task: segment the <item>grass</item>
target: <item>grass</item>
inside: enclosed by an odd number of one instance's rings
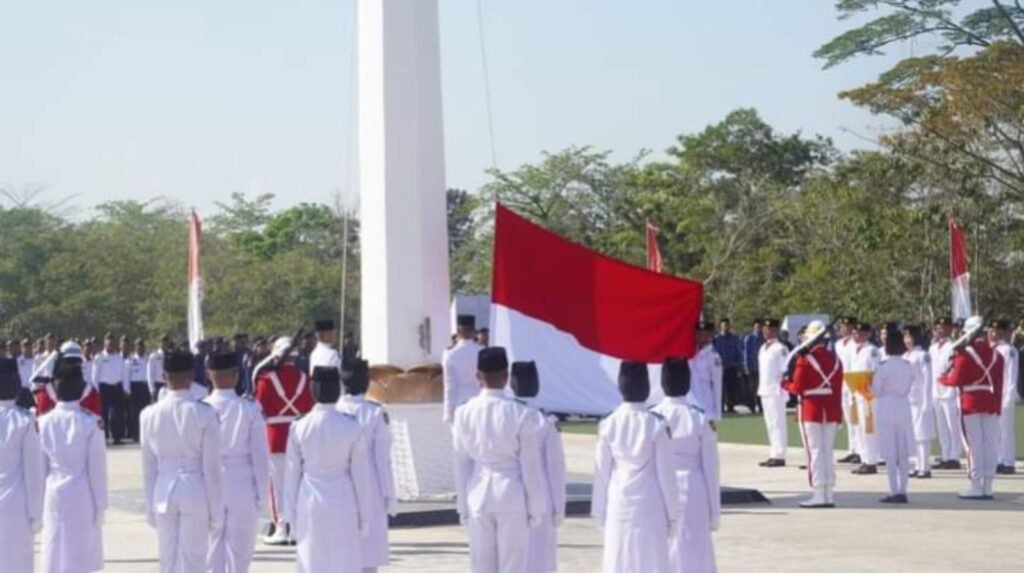
[[[718,423],[719,442],[761,445],[768,446],[764,423],[761,416],[733,414],[726,414],[724,419]],[[586,421],[569,421],[561,424],[562,432],[592,435],[596,430],[596,422]],[[1016,439],[1018,459],[1024,459],[1024,404],[1017,408],[1016,419]],[[789,446],[798,448],[802,446],[800,431],[792,415],[787,415]],[[847,444],[847,436],[844,428],[840,428],[836,435],[835,451],[840,452],[845,451]],[[933,440],[933,453],[938,454],[938,442]]]

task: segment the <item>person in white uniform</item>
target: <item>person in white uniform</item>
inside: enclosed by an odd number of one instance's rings
[[[1012,475],[1016,473],[1015,411],[1018,399],[1017,392],[1017,384],[1019,373],[1019,353],[1010,342],[1011,328],[1009,321],[1002,319],[991,322],[989,330],[989,340],[996,352],[1002,356],[1004,365],[1000,415],[999,420],[999,440],[996,473],[1003,475]]]
[[[443,375],[443,420],[450,425],[454,420],[454,413],[457,408],[478,394],[480,390],[477,374],[477,358],[482,347],[474,341],[475,331],[475,318],[470,315],[459,315],[457,319],[456,343],[452,348],[445,350],[442,357]]]
[[[373,573],[390,562],[388,538],[388,515],[397,515],[397,502],[393,480],[391,460],[391,438],[388,414],[381,404],[365,399],[370,383],[368,362],[357,358],[346,358],[341,365],[341,382],[344,394],[337,403],[337,409],[344,414],[354,417],[359,423],[363,430],[369,465],[369,512],[367,519],[368,534],[363,538],[362,553],[363,573]]]
[[[908,350],[902,357],[913,366],[914,376],[909,396],[913,424],[915,469],[911,472],[910,477],[922,479],[931,478],[929,457],[935,430],[932,390],[932,376],[930,355],[922,348],[920,327],[913,325],[907,325],[902,329],[904,344]]]
[[[878,436],[874,397],[868,399],[864,394],[855,393],[854,407],[856,411],[857,424],[853,427],[863,448],[862,457],[864,462],[850,473],[857,475],[868,475],[877,474],[877,467],[879,456]],[[844,375],[867,375],[872,377],[881,360],[881,352],[870,340],[872,328],[870,324],[862,322],[857,324],[854,333],[854,344],[850,356],[850,371],[844,371]]]
[[[285,483],[285,521],[290,524],[297,543],[296,572],[301,573],[359,573],[363,570],[362,537],[368,534],[372,510],[369,455],[366,448],[365,434],[356,417],[338,411],[336,406],[341,394],[340,371],[335,367],[316,367],[312,377],[312,393],[316,403],[312,410],[294,421],[288,435]]]
[[[505,390],[509,377],[509,365],[504,347],[492,347],[479,350],[477,362],[478,380],[484,389],[454,412],[452,431],[455,460],[456,507],[461,522],[468,526],[471,569],[474,573],[526,573],[530,528],[539,526],[543,521],[549,502],[539,454],[537,413],[506,395]]]
[[[882,503],[907,504],[907,485],[909,474],[908,462],[914,452],[913,420],[910,396],[918,371],[909,361],[903,358],[906,348],[900,332],[894,328],[887,327],[885,357],[875,371],[872,384],[876,413],[877,437],[880,458],[885,460],[889,484],[889,496],[881,499]]]
[[[41,556],[43,573],[88,573],[103,570],[102,529],[105,511],[108,507],[105,438],[101,418],[81,407],[79,402],[87,384],[80,364],[72,364],[58,359],[54,380],[57,403],[55,408],[38,420],[46,481]]]
[[[530,530],[529,549],[527,571],[534,573],[546,573],[558,570],[557,549],[558,541],[557,530],[564,520],[566,507],[566,476],[564,452],[557,419],[532,404],[540,389],[539,374],[535,362],[513,362],[511,369],[510,386],[517,400],[537,412],[537,444],[540,448],[539,456],[549,502],[542,523]]]
[[[150,390],[153,401],[158,399],[165,385],[163,364],[166,353],[170,351],[173,347],[171,339],[167,336],[163,336],[160,340],[160,345],[158,349],[148,355],[146,367],[146,380]]]
[[[789,350],[778,338],[779,323],[778,319],[766,319],[763,330],[765,340],[759,352],[758,360],[759,366],[759,374],[758,395],[761,399],[769,444],[769,458],[758,464],[763,467],[784,467],[788,442],[788,432],[786,420],[786,404],[789,396],[782,387]]]
[[[862,459],[861,453],[863,448],[859,441],[852,415],[853,407],[855,400],[853,394],[846,384],[842,384],[842,407],[843,423],[846,429],[848,446],[847,455],[839,459],[837,463],[862,464]],[[834,352],[838,359],[843,370],[848,372],[851,365],[850,361],[851,351],[855,343],[853,339],[853,329],[857,322],[854,317],[848,316],[840,319],[839,330],[839,336],[834,345]]]
[[[211,533],[208,566],[209,573],[247,573],[252,560],[257,533],[260,513],[267,508],[270,484],[270,457],[266,434],[266,426],[260,406],[251,398],[239,396],[236,391],[239,375],[238,355],[234,351],[211,354],[208,359],[208,377],[213,385],[213,391],[204,401],[217,412],[220,425],[220,446],[224,488],[224,507],[219,529]]]
[[[723,377],[723,368],[721,358],[713,345],[714,337],[714,323],[707,321],[700,321],[697,326],[696,333],[697,353],[690,361],[689,368],[692,375],[692,384],[688,399],[693,404],[703,411],[706,418],[713,422],[720,420],[722,415]]]
[[[340,369],[342,365],[342,361],[338,351],[334,346],[336,339],[336,331],[335,322],[330,319],[325,319],[314,322],[317,342],[309,358],[309,374],[311,374],[316,367],[332,367]]]
[[[932,381],[933,409],[940,449],[939,459],[932,465],[932,469],[961,469],[960,459],[963,454],[963,444],[961,432],[959,401],[956,389],[941,383],[941,379],[947,374],[951,364],[952,342],[950,338],[952,330],[952,321],[948,318],[940,318],[935,321],[933,341],[929,348],[929,353],[932,370]]]
[[[599,424],[592,501],[592,516],[604,533],[603,573],[644,572],[659,573],[669,571],[669,545],[679,530],[680,506],[675,463],[673,459],[669,427],[663,416],[647,410],[645,403],[651,393],[647,364],[624,361],[620,366],[618,384],[624,402]]]
[[[712,533],[718,530],[721,512],[717,436],[713,424],[701,410],[686,399],[690,389],[691,372],[685,359],[667,359],[661,367],[661,384],[665,398],[650,410],[663,417],[671,434],[671,449],[678,488],[680,521],[669,550],[670,570],[676,573],[713,573],[717,570]]]
[[[4,573],[34,573],[34,536],[43,526],[44,485],[42,456],[35,418],[30,411],[16,405],[15,401],[22,387],[17,362],[13,359],[0,357],[0,557]]]
[[[194,374],[193,356],[190,352],[180,349],[167,354],[164,363],[167,397],[143,410],[140,426],[141,450],[148,523],[158,531],[160,573],[195,573],[206,570],[210,535],[221,530],[224,514],[220,444],[220,430],[216,411],[206,403],[193,399],[189,392]]]

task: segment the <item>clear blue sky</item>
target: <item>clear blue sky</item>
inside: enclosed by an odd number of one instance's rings
[[[329,201],[335,189],[353,188],[355,116],[351,105],[354,0],[238,0],[153,2],[98,0],[90,2],[5,2],[0,5],[0,183],[49,185],[51,198],[75,195],[74,204],[84,209],[105,200],[173,196],[207,211],[234,191],[275,193],[281,206],[304,201]],[[697,130],[741,106],[754,106],[780,130],[827,134],[847,149],[866,145],[843,129],[876,135],[882,122],[836,98],[837,91],[872,80],[892,59],[867,59],[824,72],[810,52],[852,23],[837,21],[830,0],[483,0],[499,168],[508,169],[540,159],[541,152],[577,144],[612,150],[622,159],[643,148],[664,151],[678,134]],[[476,190],[490,162],[475,0],[440,0],[448,184]],[[907,56],[907,48],[898,48],[893,56]]]

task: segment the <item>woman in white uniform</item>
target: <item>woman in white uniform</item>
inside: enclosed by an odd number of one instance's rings
[[[913,365],[902,357],[906,349],[902,337],[898,331],[891,329],[886,340],[886,357],[875,372],[872,384],[872,391],[876,401],[877,437],[880,457],[885,460],[891,494],[879,501],[885,503],[907,503],[907,482],[909,475],[909,460],[913,451],[913,422],[909,396],[916,374]]]
[[[913,367],[914,375],[909,396],[912,419],[915,449],[914,453],[915,469],[909,476],[924,479],[931,478],[930,464],[929,459],[932,441],[935,436],[935,424],[933,408],[932,381],[932,367],[929,354],[921,347],[921,332],[918,326],[908,325],[903,328],[903,341],[908,350],[903,356]]]
[[[690,370],[686,359],[669,359],[662,365],[661,382],[665,398],[651,410],[665,418],[671,433],[671,447],[679,492],[680,526],[669,549],[671,571],[678,573],[713,573],[717,571],[712,535],[718,528],[721,510],[717,445],[717,435],[710,422],[700,408],[690,404],[687,397],[690,389]]]
[[[620,367],[619,386],[624,402],[599,424],[592,503],[592,515],[604,532],[603,573],[665,573],[670,571],[668,549],[670,539],[678,531],[679,501],[668,427],[663,417],[647,410],[646,404],[650,391],[649,376],[646,363],[623,362]]]

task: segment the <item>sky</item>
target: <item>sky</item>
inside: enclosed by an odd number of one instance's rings
[[[171,197],[207,213],[234,192],[275,194],[278,208],[304,202],[331,202],[336,192],[356,201],[353,0],[241,0],[150,2],[131,0],[0,2],[0,183],[17,187],[46,185],[46,200],[68,198],[81,214],[103,201]],[[498,168],[510,170],[572,145],[590,145],[625,161],[643,149],[664,152],[679,134],[696,132],[738,107],[754,107],[779,131],[831,136],[843,149],[867,147],[886,123],[838,99],[837,92],[869,82],[910,48],[898,47],[887,57],[861,59],[825,72],[812,51],[856,22],[838,22],[831,0],[482,0]],[[440,0],[447,186],[475,190],[486,181],[491,158],[476,0]]]

